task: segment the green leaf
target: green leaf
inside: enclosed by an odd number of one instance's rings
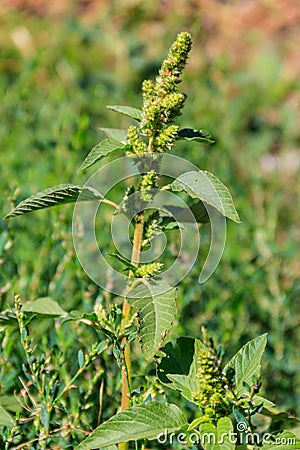
[[[274,403],[263,397],[255,395],[253,399],[254,405],[262,405],[262,409],[258,413],[272,419],[272,423],[281,422],[286,428],[299,425],[300,419],[286,412],[280,410]]]
[[[36,313],[37,314],[44,315],[52,317],[56,317],[63,316],[67,314],[60,306],[58,303],[49,297],[43,297],[45,298],[41,298],[34,301],[30,301],[24,304],[21,309],[24,312]]]
[[[49,429],[49,425],[50,415],[48,410],[45,404],[43,404],[40,411],[40,420],[42,425],[47,429]]]
[[[180,391],[183,396],[189,401],[194,402],[195,394],[197,393],[199,382],[197,378],[197,374],[199,367],[199,351],[205,349],[204,345],[200,340],[189,338],[179,338],[176,343],[176,347],[172,348],[171,344],[167,344],[162,350],[165,354],[158,367],[158,375],[161,382],[171,388]]]
[[[42,209],[62,204],[75,203],[79,196],[81,201],[96,200],[102,199],[102,197],[94,188],[81,188],[81,187],[68,184],[63,184],[58,186],[46,189],[38,193],[31,196],[17,205],[5,218],[6,219],[34,211],[35,210]]]
[[[107,108],[114,111],[132,118],[138,121],[141,121],[142,119],[142,111],[139,109],[131,107],[118,105],[108,105]]]
[[[189,140],[211,144],[215,142],[215,141],[212,137],[208,131],[202,129],[198,130],[196,130],[189,128],[186,128],[179,130],[177,137],[180,140]]]
[[[239,216],[236,210],[230,193],[226,186],[216,177],[212,174],[206,171],[197,171],[187,172],[179,176],[171,185],[171,189],[174,191],[184,191],[193,198],[196,198],[210,205],[220,212],[224,216],[238,223],[240,222]]]
[[[107,138],[120,142],[125,145],[127,142],[127,130],[122,129],[108,128],[99,128],[107,137]]]
[[[113,446],[104,447],[102,447],[98,450],[118,450],[118,447],[116,445],[112,445]]]
[[[231,421],[227,416],[223,418],[219,419],[216,426],[211,423],[204,423],[200,426],[200,430],[201,444],[204,450],[234,450],[235,448],[233,430],[233,425]]]
[[[92,434],[74,449],[81,450],[96,449],[100,447],[105,447],[119,443],[142,439],[157,439],[160,433],[165,432],[169,433],[180,429],[186,424],[186,420],[182,412],[176,405],[172,404],[157,402],[151,402],[138,405],[121,412],[102,424],[95,430],[91,433]]]
[[[12,413],[19,412],[22,410],[22,407],[17,399],[14,395],[2,395],[0,398],[0,405],[7,411],[14,412]]]
[[[181,392],[182,396],[184,397],[191,402],[194,402],[195,393],[197,390],[197,380],[193,377],[186,375],[170,374],[169,373],[168,378],[173,383],[168,386],[180,392]]]
[[[92,149],[83,162],[78,170],[81,171],[91,166],[104,157],[113,152],[118,151],[126,151],[131,149],[131,145],[124,145],[123,143],[116,140],[109,139],[105,139],[92,148]]]
[[[240,412],[238,408],[234,405],[232,410],[233,412],[233,414],[236,420],[237,424],[241,424],[243,425],[243,429],[246,430],[249,428],[249,424],[243,413]]]
[[[138,335],[142,343],[142,350],[145,358],[150,359],[155,355],[165,339],[170,328],[175,319],[176,309],[175,298],[176,300],[176,289],[172,288],[162,281],[150,281],[145,284],[141,284],[136,288],[130,291],[128,295],[128,302],[137,310],[138,314],[139,330]]]
[[[13,420],[10,414],[0,405],[0,427],[4,427],[5,426],[9,428],[11,428],[13,425]]]
[[[194,203],[190,208],[186,208],[170,205],[164,205],[163,207],[174,217],[164,216],[162,218],[162,224],[165,225],[176,221],[180,223],[192,223],[192,218],[190,213],[193,213],[194,219],[197,223],[209,223],[209,216],[206,208],[203,202],[199,201],[200,202]]]
[[[228,368],[233,368],[235,372],[235,392],[238,397],[247,391],[246,387],[244,386],[244,382],[251,386],[253,383],[253,377],[259,377],[260,373],[261,365],[261,359],[264,352],[267,341],[267,334],[264,334],[250,341],[242,347],[239,351],[228,363],[225,367],[223,371],[228,371]]]
[[[192,363],[194,354],[194,347],[195,339],[187,337],[181,337],[176,340],[175,344],[171,343],[172,342],[167,343],[165,347],[160,350],[165,356],[161,360],[159,365],[157,369],[158,376],[161,382],[170,384],[170,380],[166,377],[170,374],[177,374],[186,375],[189,373],[190,367]]]
[[[78,360],[79,368],[81,369],[83,367],[84,363],[84,355],[82,350],[79,350],[78,353]]]
[[[134,271],[138,268],[132,264],[130,260],[119,254],[115,253],[109,253],[108,255],[117,259],[121,262],[130,270]]]
[[[259,395],[254,395],[253,400],[253,402],[255,406],[259,405],[263,405],[265,407],[275,407],[275,404],[271,401]]]
[[[263,450],[289,450],[293,449],[295,450],[300,448],[300,439],[298,438],[292,433],[288,431],[283,431],[283,432],[279,434],[273,435],[273,441],[269,435],[266,439],[266,434],[263,436],[265,436],[265,440],[263,441],[263,445],[259,448]]]
[[[0,313],[0,326],[15,325],[17,324],[17,319],[15,311],[11,309],[7,309],[9,310],[5,310]]]

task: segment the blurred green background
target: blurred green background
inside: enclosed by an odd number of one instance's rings
[[[230,188],[242,221],[240,225],[228,222],[228,236],[224,255],[214,275],[203,285],[199,285],[197,267],[182,284],[180,291],[178,324],[171,336],[185,335],[199,337],[201,325],[205,325],[215,340],[225,346],[227,359],[249,339],[265,332],[269,333],[267,350],[263,362],[263,393],[281,407],[295,413],[299,404],[299,370],[300,220],[300,152],[299,104],[300,98],[300,63],[298,42],[300,37],[300,6],[297,0],[227,2],[198,0],[191,1],[70,1],[5,0],[0,7],[0,87],[1,91],[0,114],[0,209],[2,218],[15,203],[44,188],[61,183],[82,184],[87,176],[75,172],[88,152],[102,137],[97,127],[128,127],[129,121],[106,109],[107,103],[141,107],[141,82],[146,77],[154,77],[160,64],[177,33],[185,30],[192,32],[194,45],[184,77],[183,90],[189,95],[179,123],[182,127],[205,128],[215,136],[217,142],[212,146],[179,143],[174,153],[214,173]],[[84,274],[74,254],[71,231],[72,206],[56,208],[0,223],[0,310],[12,307],[15,294],[20,294],[24,301],[50,295],[67,310],[92,311],[94,299],[105,295]],[[22,353],[6,340],[2,347],[0,375],[0,396],[10,394],[16,389],[16,378],[21,370]],[[85,328],[68,326],[59,343],[69,359],[70,373],[74,369],[72,356],[91,339]],[[115,398],[110,405],[112,411],[119,406]],[[48,346],[43,327],[41,342]]]

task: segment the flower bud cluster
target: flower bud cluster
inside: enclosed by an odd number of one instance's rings
[[[231,408],[230,404],[227,399],[227,393],[225,387],[226,380],[224,378],[221,368],[221,361],[217,359],[214,349],[208,347],[199,351],[198,360],[198,365],[197,378],[199,382],[199,389],[195,394],[195,400],[200,407],[204,415],[204,419],[216,421],[220,418],[230,414]]]
[[[159,274],[163,268],[165,266],[161,263],[148,263],[150,264],[146,264],[139,266],[135,273],[136,278],[137,277],[146,278],[150,278],[155,276]]]
[[[155,211],[155,212],[151,214],[145,222],[144,225],[144,231],[143,236],[142,247],[146,247],[149,244],[152,237],[155,232],[160,230],[160,228],[158,224],[160,218],[159,211]]]
[[[139,155],[143,155],[147,150],[146,144],[143,142],[139,136],[137,127],[135,126],[131,126],[128,128],[127,137],[127,141],[132,147],[131,153],[133,152],[134,154]]]
[[[157,177],[155,171],[151,170],[151,171],[143,175],[140,184],[140,192],[141,200],[145,202],[150,202],[153,198],[153,193],[151,193],[151,189],[153,189],[156,187]]]
[[[185,94],[179,92],[177,85],[181,81],[180,77],[186,63],[189,52],[191,48],[191,36],[187,33],[180,33],[169,51],[168,57],[164,60],[155,84],[151,80],[146,80],[143,84],[143,118],[141,122],[141,129],[143,133],[151,138],[153,136],[155,142],[151,151],[163,151],[167,148],[171,148],[177,136],[178,128],[174,126],[170,127],[168,126],[176,116],[180,115],[180,112],[184,104],[186,98]]]
[[[136,190],[134,186],[130,186],[126,189],[122,204],[125,211],[132,217],[135,215],[138,209],[137,201],[137,197],[135,194]]]
[[[105,329],[107,331],[117,335],[118,330],[121,322],[122,312],[116,304],[111,305],[108,310],[104,308],[100,302],[96,302],[94,307],[94,311],[97,317],[98,322],[101,328]]]
[[[169,150],[171,149],[176,138],[179,128],[179,127],[175,125],[171,125],[167,127],[164,130],[158,134],[154,143],[154,147],[158,152],[161,149],[165,148]]]

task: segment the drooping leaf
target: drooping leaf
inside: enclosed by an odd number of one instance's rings
[[[299,426],[300,420],[296,417],[286,412],[280,410],[274,403],[263,397],[255,395],[253,399],[254,405],[262,405],[259,413],[263,415],[271,418],[273,423],[279,422],[285,426],[286,428],[295,426]]]
[[[121,412],[102,424],[95,430],[91,434],[91,435],[76,447],[75,450],[84,450],[97,449],[100,447],[105,447],[116,444],[120,442],[125,442],[142,439],[157,439],[159,434],[166,431],[168,433],[176,431],[186,425],[186,420],[182,412],[176,405],[172,404],[157,402],[151,402],[147,403],[143,403]]]
[[[125,145],[121,142],[111,139],[105,139],[92,148],[92,149],[83,162],[78,170],[81,171],[91,166],[104,157],[113,152],[118,151],[126,151],[131,149],[131,145]]]
[[[235,445],[233,437],[233,425],[229,417],[224,417],[219,419],[216,426],[211,423],[205,423],[201,424],[200,428],[200,432],[201,444],[204,450],[235,450]]]
[[[172,288],[162,281],[151,281],[145,284],[141,284],[137,287],[129,292],[128,297],[129,303],[137,310],[138,314],[139,330],[138,335],[142,344],[142,350],[145,358],[149,359],[153,357],[161,346],[165,339],[175,319],[176,309],[175,298],[176,300],[176,289]]]
[[[114,111],[132,118],[138,121],[141,121],[142,117],[142,111],[139,109],[131,107],[119,105],[108,105],[107,108]]]
[[[244,384],[245,383],[251,386],[253,383],[253,377],[259,377],[260,373],[261,365],[261,359],[264,352],[267,341],[267,334],[263,334],[245,344],[238,352],[228,363],[223,370],[226,371],[230,368],[234,369],[235,373],[235,390],[238,397],[245,392],[248,392]]]
[[[177,206],[169,205],[164,205],[164,208],[169,211],[172,216],[164,216],[162,219],[162,224],[165,225],[176,221],[180,223],[190,223],[194,220],[198,223],[209,223],[209,216],[206,208],[203,202],[199,201],[199,202],[193,204],[190,208],[186,208]],[[192,212],[193,216],[190,216]]]
[[[0,427],[4,427],[5,426],[9,428],[11,428],[13,425],[13,420],[10,414],[0,405]]]
[[[120,142],[125,145],[127,142],[127,130],[122,129],[108,128],[99,128],[109,139],[114,140]]]
[[[79,196],[81,201],[98,200],[102,199],[102,196],[94,189],[89,187],[85,188],[68,184],[63,184],[55,187],[49,188],[31,196],[20,203],[8,214],[6,215],[5,219],[6,219],[34,211],[40,209],[42,209],[58,205],[72,203],[76,202]]]
[[[184,191],[193,198],[196,198],[210,205],[217,210],[224,216],[238,223],[240,222],[239,216],[236,210],[230,193],[226,186],[216,177],[212,174],[206,171],[197,171],[187,172],[179,176],[171,185],[171,189],[174,191]]]
[[[242,427],[242,430],[246,430],[249,428],[249,424],[248,421],[243,413],[234,405],[232,411],[238,425]]]
[[[212,137],[208,131],[202,129],[198,130],[196,130],[189,128],[186,128],[179,130],[177,137],[180,140],[184,139],[185,140],[189,140],[211,144],[215,142],[215,141]]]
[[[265,439],[260,449],[265,450],[274,450],[272,449],[279,450],[295,450],[300,448],[300,439],[294,434],[289,431],[282,431],[284,432],[271,436],[265,433]]]
[[[121,262],[130,270],[136,270],[136,266],[133,265],[130,260],[121,255],[117,253],[110,253],[109,256],[111,256],[117,259]]]
[[[43,297],[45,298],[40,298],[36,300],[27,302],[22,306],[21,311],[29,313],[35,313],[40,315],[44,315],[52,317],[56,317],[63,316],[67,314],[60,306],[56,301],[49,297]]]

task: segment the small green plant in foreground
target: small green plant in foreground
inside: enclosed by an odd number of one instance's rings
[[[93,314],[68,314],[54,300],[45,298],[23,303],[17,295],[14,310],[6,311],[1,320],[15,321],[19,329],[21,342],[27,361],[24,373],[38,394],[38,403],[34,399],[35,407],[34,426],[37,434],[32,440],[39,449],[54,448],[60,437],[55,417],[61,409],[67,412],[66,399],[78,378],[88,366],[105,352],[115,359],[121,374],[120,411],[85,436],[77,428],[72,448],[79,450],[106,448],[125,450],[135,441],[136,448],[145,448],[145,439],[153,442],[154,446],[192,447],[216,450],[246,449],[299,448],[300,442],[288,429],[297,422],[295,418],[277,410],[274,404],[261,395],[261,361],[267,341],[266,333],[247,343],[225,364],[223,347],[216,347],[203,328],[201,339],[180,337],[173,343],[165,343],[175,320],[177,288],[168,284],[164,276],[164,261],[142,262],[142,255],[149,247],[157,234],[180,228],[170,216],[152,206],[159,192],[169,192],[176,196],[185,195],[191,199],[190,211],[198,225],[209,222],[211,210],[236,222],[240,220],[229,191],[215,175],[200,170],[185,172],[174,180],[162,178],[160,170],[165,152],[170,152],[177,140],[213,143],[211,136],[204,130],[182,129],[174,122],[181,112],[187,96],[178,89],[192,44],[189,33],[180,33],[166,56],[155,82],[147,79],[143,84],[143,106],[141,110],[126,106],[109,106],[111,110],[129,117],[135,122],[126,130],[104,128],[107,138],[94,147],[79,168],[85,170],[111,154],[125,153],[139,173],[138,181],[127,187],[120,205],[105,198],[93,188],[65,184],[50,188],[28,198],[15,207],[5,218],[10,218],[40,209],[62,204],[91,201],[108,204],[119,214],[125,215],[131,222],[132,253],[130,260],[117,252],[110,254],[117,264],[121,264],[127,277],[127,284],[120,304],[120,295],[116,295],[107,306],[96,303]],[[66,383],[61,383],[58,373],[53,366],[53,354],[45,358],[36,356],[35,347],[30,335],[30,326],[35,318],[51,317],[63,322],[76,321],[90,326],[99,338],[85,356],[81,351],[78,355],[79,370]],[[5,449],[30,447],[31,443],[22,443],[22,412],[17,413],[14,419],[0,406],[3,445]],[[132,347],[135,340],[140,340],[143,358],[156,363],[156,374],[132,373]],[[192,405],[192,414],[167,401],[164,396],[170,389],[175,391]],[[142,378],[150,388],[146,397],[136,384],[137,377]],[[190,221],[183,208],[180,212],[180,225]]]

